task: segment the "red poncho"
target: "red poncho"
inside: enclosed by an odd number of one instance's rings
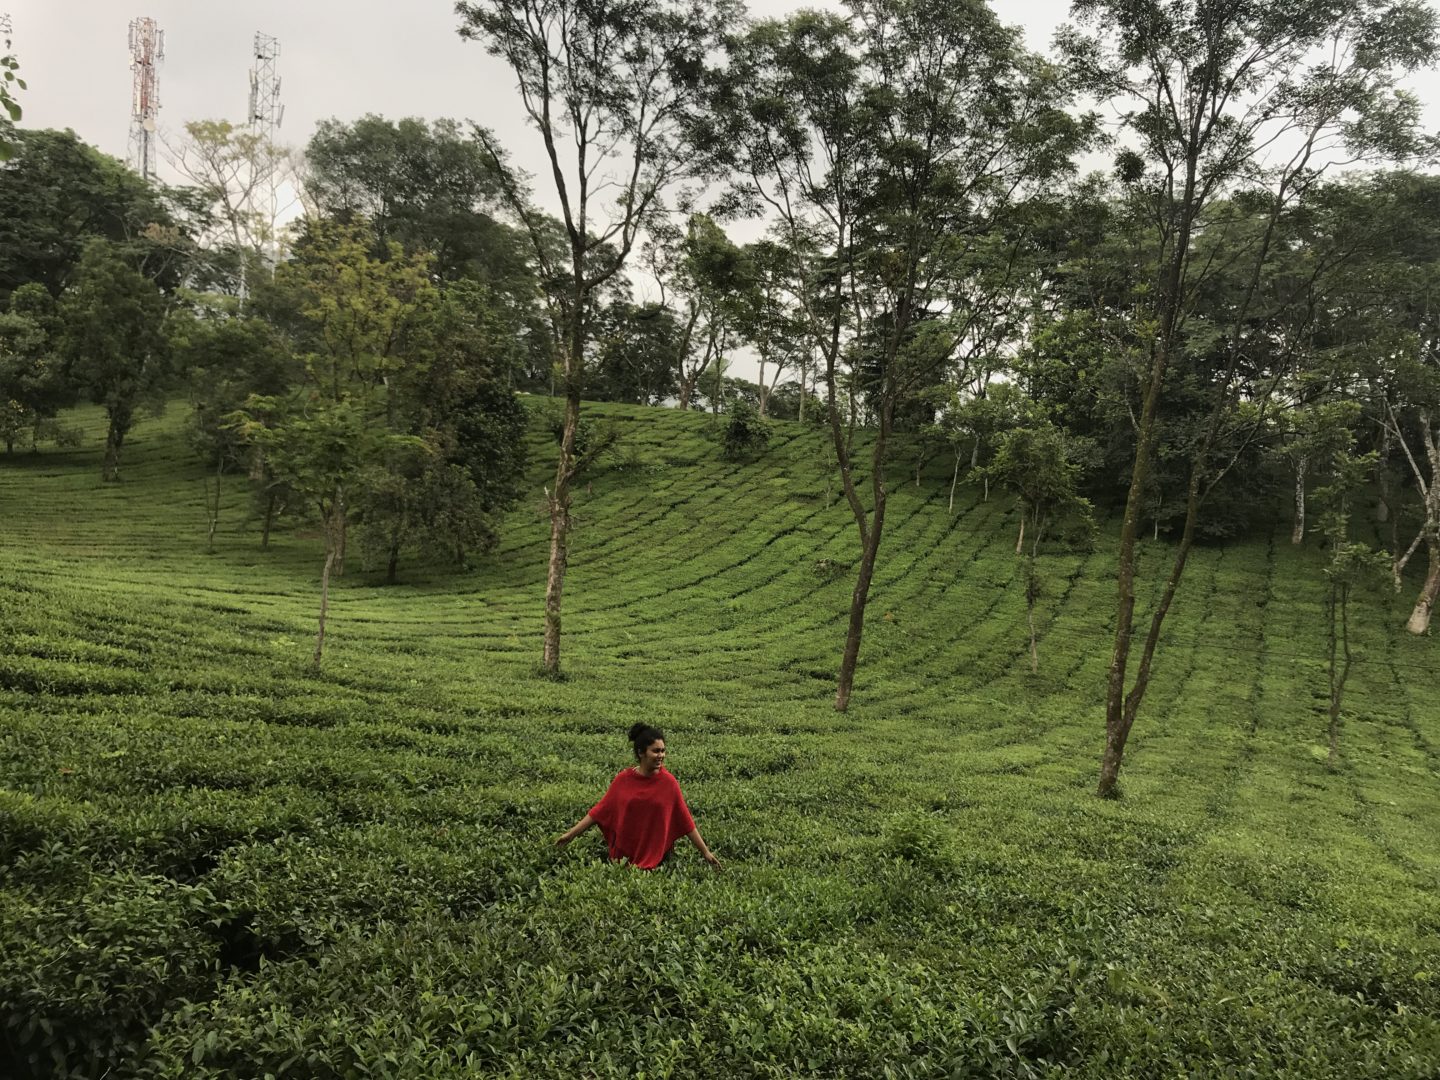
[[[608,845],[611,860],[624,859],[637,868],[651,869],[659,865],[679,838],[688,835],[696,827],[674,776],[662,767],[648,777],[633,768],[626,768],[615,777],[602,799],[589,812],[589,816],[599,825]]]

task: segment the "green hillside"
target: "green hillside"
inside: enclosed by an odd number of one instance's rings
[[[1283,522],[1270,538],[1196,550],[1164,638],[1155,681],[1128,748],[1121,801],[1095,799],[1113,596],[1110,526],[1095,551],[1044,555],[1039,674],[1031,674],[1010,498],[961,483],[953,515],[943,466],[919,485],[898,466],[853,701],[843,717],[830,708],[850,593],[855,528],[842,501],[828,506],[823,447],[815,430],[781,424],[767,454],[748,464],[723,461],[705,415],[597,405],[624,432],[621,450],[581,485],[566,594],[562,682],[537,677],[548,521],[540,506],[552,449],[536,423],[530,495],[507,520],[501,548],[466,572],[406,564],[393,588],[357,556],[333,587],[324,673],[309,671],[322,554],[317,538],[280,531],[264,551],[238,478],[230,484],[215,555],[206,555],[203,477],[185,450],[180,406],[131,435],[120,486],[99,483],[100,413],[84,412],[85,448],[0,459],[0,1075],[22,1077],[1143,1076],[1440,1076],[1440,709],[1435,642],[1403,633],[1406,596],[1365,598],[1354,612],[1356,652],[1338,770],[1326,767],[1322,551],[1292,548]],[[594,832],[558,854],[549,842],[595,801],[630,753],[622,733],[637,719],[665,727],[673,769],[727,874],[713,875],[687,847],[653,875],[606,865]]]

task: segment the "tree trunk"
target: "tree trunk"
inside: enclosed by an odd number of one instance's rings
[[[1122,695],[1115,712],[1116,722],[1111,724],[1110,684],[1107,684],[1107,736],[1105,753],[1102,759],[1101,785],[1097,793],[1103,797],[1114,797],[1125,744],[1148,688],[1152,663],[1164,622],[1174,598],[1193,544],[1201,498],[1198,466],[1193,463],[1184,528],[1161,598],[1152,614],[1150,626],[1145,639],[1137,672],[1128,694],[1123,693],[1125,673],[1122,666],[1120,687]],[[1130,603],[1128,627],[1133,630],[1134,593],[1133,586],[1135,560],[1132,546],[1129,568]],[[1130,641],[1127,633],[1122,660],[1128,661]]]
[[[862,639],[864,619],[869,590],[878,553],[880,534],[879,524],[883,508],[877,507],[876,516],[862,550],[862,557],[855,587],[853,591],[847,635],[838,679],[837,694],[834,705],[835,711],[846,712],[852,691],[854,676]]]
[[[1328,641],[1329,649],[1330,697],[1328,735],[1329,739],[1328,763],[1332,768],[1337,764],[1339,755],[1338,744],[1341,725],[1341,709],[1345,685],[1351,668],[1352,658],[1348,640],[1348,585],[1332,585],[1328,605],[1329,626]],[[1339,634],[1337,651],[1336,614],[1338,609],[1339,618]]]
[[[328,610],[328,591],[331,572],[336,553],[332,545],[327,544],[327,550],[322,572],[321,597],[316,644],[312,659],[312,666],[318,670],[321,665],[326,627],[326,621]]]
[[[954,499],[961,462],[961,455],[957,446],[955,457],[955,461],[949,493],[949,500],[948,511],[953,513],[954,507]]]
[[[1021,520],[1015,550],[1017,556],[1023,554],[1026,523],[1026,519],[1022,510]]]
[[[1440,593],[1440,543],[1432,539],[1427,544],[1429,559],[1428,574],[1406,625],[1407,632],[1417,635],[1422,635],[1428,632],[1434,606]]]
[[[262,532],[262,549],[268,549],[276,503],[276,495],[273,488],[268,494]]]
[[[1026,585],[1027,617],[1032,667],[1032,674],[1038,674],[1038,647],[1035,617],[1035,610],[1039,595],[1039,581],[1033,551],[1026,563]]]
[[[1429,468],[1428,484],[1422,481],[1417,468],[1416,481],[1424,499],[1424,533],[1429,559],[1428,574],[1407,624],[1407,630],[1415,635],[1428,633],[1432,611],[1440,591],[1440,441],[1436,437],[1429,410],[1421,409],[1419,415],[1421,433]]]
[[[119,462],[124,439],[132,422],[133,410],[124,404],[107,407],[109,422],[107,432],[106,446],[102,469],[102,482],[119,482]]]
[[[855,587],[853,591],[850,615],[834,707],[839,712],[846,712],[853,687],[854,674],[861,644],[866,605],[882,536],[888,494],[884,478],[890,420],[889,403],[883,403],[872,455],[872,491],[874,506],[866,528],[864,511],[857,499],[851,498],[850,503],[861,535],[862,557]]]
[[[338,545],[334,571],[337,576],[343,577],[345,572],[345,565],[348,537],[348,519],[342,514],[339,525]]]
[[[1292,544],[1298,545],[1303,542],[1306,525],[1306,491],[1305,487],[1307,467],[1307,457],[1302,454],[1297,457],[1295,466],[1296,480],[1294,495],[1294,522],[1292,532]]]
[[[1391,539],[1390,548],[1393,553],[1398,550],[1397,524],[1391,509],[1391,497],[1388,464],[1390,453],[1391,430],[1383,421],[1380,425],[1381,439],[1376,462],[1376,480],[1378,491],[1376,506],[1376,522],[1391,525]]]
[[[552,676],[560,671],[561,608],[565,574],[568,564],[568,539],[571,479],[574,439],[579,407],[578,397],[567,398],[565,421],[560,458],[557,468],[554,490],[547,495],[551,518],[551,539],[546,591],[543,669]]]
[[[1152,360],[1151,378],[1143,408],[1122,526],[1117,564],[1117,615],[1106,693],[1106,735],[1097,794],[1106,798],[1114,798],[1129,730],[1126,724],[1125,692],[1135,604],[1134,583],[1136,569],[1139,520],[1144,492],[1149,475],[1156,431],[1156,419],[1166,365],[1166,354],[1162,344]]]
[[[1038,674],[1038,650],[1036,628],[1034,611],[1035,607],[1035,601],[1032,597],[1027,599],[1027,615],[1030,639],[1030,650],[1032,665],[1032,674]]]
[[[395,585],[398,580],[398,563],[400,547],[400,531],[397,527],[392,533],[391,540],[388,551],[386,580],[388,585]]]
[[[546,492],[551,521],[551,537],[546,586],[542,667],[546,675],[557,676],[560,672],[563,587],[568,563],[568,532],[570,527],[571,485],[575,471],[575,444],[580,412],[580,376],[583,365],[584,333],[583,318],[586,296],[582,283],[580,256],[577,252],[574,257],[576,270],[575,289],[565,364],[565,414],[553,489]],[[688,397],[682,384],[682,407],[688,407]]]
[[[214,554],[215,549],[214,540],[218,525],[221,497],[221,483],[224,462],[222,457],[218,462],[214,479],[214,493],[213,498],[208,507],[207,554]],[[207,500],[209,495],[209,483],[207,478],[206,484]]]
[[[322,660],[328,610],[328,591],[332,570],[337,558],[339,537],[343,535],[345,512],[342,493],[337,489],[325,524],[326,556],[322,571],[321,596],[316,644],[311,664],[318,672]]]
[[[758,392],[759,396],[758,411],[759,416],[763,418],[766,414],[768,401],[768,391],[765,374],[766,363],[764,359],[761,359],[759,366]]]

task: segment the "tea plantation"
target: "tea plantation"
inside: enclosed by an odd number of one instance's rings
[[[530,497],[507,521],[501,549],[465,572],[411,564],[392,588],[355,556],[333,591],[324,671],[309,671],[321,558],[315,536],[282,531],[264,551],[238,480],[227,495],[215,555],[206,554],[204,493],[177,407],[135,429],[119,486],[99,483],[99,413],[85,412],[86,448],[0,460],[0,1077],[166,1077],[1435,1077],[1440,1069],[1440,653],[1402,631],[1407,596],[1364,597],[1355,610],[1357,652],[1338,769],[1326,767],[1322,552],[1275,534],[1195,553],[1113,803],[1096,799],[1115,528],[1104,527],[1097,550],[1044,555],[1039,674],[1032,674],[1010,499],[961,484],[953,514],[943,465],[918,486],[898,467],[853,705],[843,717],[830,708],[857,543],[846,508],[829,504],[819,434],[787,424],[757,460],[726,462],[704,415],[598,406],[625,433],[621,448],[581,488],[565,607],[564,681],[537,677],[547,522],[538,505],[552,452],[537,421]],[[549,841],[581,815],[629,757],[623,731],[638,719],[666,728],[672,769],[727,873],[715,875],[683,844],[667,868],[647,875],[604,863],[597,832],[558,852]],[[1163,540],[1144,564],[1159,573]]]

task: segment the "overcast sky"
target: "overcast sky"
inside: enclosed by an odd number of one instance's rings
[[[540,163],[538,140],[521,120],[510,72],[477,44],[461,41],[450,0],[415,0],[403,5],[384,0],[229,0],[136,0],[132,5],[109,0],[0,0],[0,10],[12,14],[14,50],[29,88],[22,96],[25,127],[72,128],[85,140],[122,159],[127,152],[132,80],[127,38],[130,19],[152,16],[165,34],[166,57],[160,70],[161,130],[175,132],[188,120],[216,118],[244,120],[254,33],[259,30],[280,40],[281,99],[286,109],[281,141],[303,146],[321,118],[354,119],[372,111],[386,116],[473,119],[494,129],[522,165],[534,170]],[[1067,0],[1040,0],[1036,3],[999,5],[1005,19],[1024,22],[1032,48],[1045,47],[1066,10]],[[838,7],[837,3],[752,0],[753,14],[780,14],[803,6]]]

